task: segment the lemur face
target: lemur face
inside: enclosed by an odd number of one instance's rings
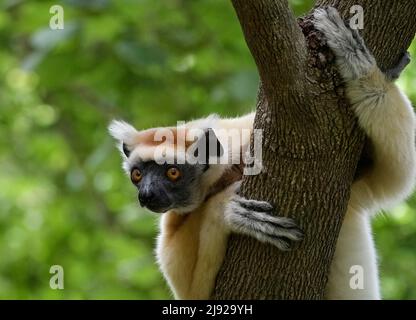
[[[138,188],[138,199],[141,205],[156,213],[162,213],[172,209],[181,212],[189,211],[198,206],[203,201],[201,189],[202,177],[206,170],[205,165],[175,164],[176,165],[166,164],[159,164],[154,161],[148,161],[144,162],[139,162],[132,167],[130,175],[132,183]]]
[[[180,214],[190,212],[200,206],[203,202],[212,185],[220,178],[227,165],[217,164],[220,157],[225,154],[224,149],[213,129],[203,125],[203,129],[198,128],[197,135],[189,134],[190,138],[180,143],[179,135],[182,131],[187,138],[190,131],[189,127],[181,127],[155,128],[139,131],[127,123],[120,121],[113,121],[109,129],[112,136],[118,140],[123,160],[123,167],[138,190],[138,198],[141,205],[154,212],[163,213],[172,210]]]

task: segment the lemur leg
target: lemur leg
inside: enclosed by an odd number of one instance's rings
[[[371,170],[361,179],[354,184],[351,199],[352,204],[360,206],[373,211],[385,207],[403,199],[408,196],[414,185],[416,164],[415,143],[415,119],[414,112],[408,99],[379,69],[374,58],[365,45],[357,30],[350,30],[343,22],[336,9],[330,7],[326,10],[318,9],[315,13],[315,27],[324,34],[330,47],[334,51],[341,75],[346,82],[347,95],[358,118],[359,123],[372,142],[374,164]],[[406,54],[395,69],[396,73],[407,64],[407,58]]]
[[[358,32],[349,29],[334,8],[329,7],[325,10],[319,9],[314,12],[315,27],[325,35],[328,44],[335,54],[340,73],[346,83],[346,93],[357,116],[360,125],[372,142],[374,166],[369,172],[353,184],[348,212],[342,227],[331,269],[328,287],[328,298],[347,299],[358,298],[376,299],[380,298],[375,250],[369,226],[369,216],[365,212],[372,212],[403,199],[411,192],[415,178],[415,123],[414,114],[409,101],[399,90],[379,69],[374,58],[366,47]],[[365,286],[363,290],[353,290],[350,286],[349,281],[353,275],[348,273],[352,265],[363,266]],[[393,78],[397,76],[397,72],[406,65],[405,57],[388,77]]]
[[[225,220],[228,227],[234,232],[251,236],[262,242],[271,244],[282,250],[290,250],[291,241],[300,241],[303,237],[303,233],[296,225],[292,219],[284,217],[277,217],[272,215],[273,206],[267,202],[248,199],[235,195],[227,205],[225,211]]]
[[[378,272],[376,252],[372,236],[369,216],[353,210],[349,207],[341,228],[330,270],[330,274],[326,290],[326,299],[367,300],[380,300],[380,293]]]

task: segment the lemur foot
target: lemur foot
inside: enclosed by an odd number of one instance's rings
[[[247,199],[239,196],[235,196],[226,207],[225,214],[226,221],[231,230],[237,233],[245,234],[254,237],[262,242],[269,243],[277,247],[282,250],[289,250],[291,246],[291,241],[300,241],[303,237],[303,233],[292,219],[285,217],[278,217],[271,215],[273,206],[267,202]]]
[[[410,52],[405,52],[401,57],[398,63],[392,68],[385,71],[384,73],[389,80],[395,80],[399,78],[401,73],[405,68],[411,61],[411,57],[409,53]]]
[[[348,81],[351,80],[358,79],[368,74],[376,65],[376,61],[366,46],[358,31],[350,28],[341,17],[336,9],[332,7],[317,8],[314,13],[314,27],[325,36],[328,45],[337,57],[336,62],[343,78]]]

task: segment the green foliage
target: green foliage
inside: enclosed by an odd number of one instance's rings
[[[157,268],[153,254],[158,218],[137,207],[135,191],[120,169],[120,157],[105,129],[111,118],[123,118],[142,128],[174,124],[178,120],[188,120],[215,112],[222,115],[242,114],[252,109],[255,101],[258,81],[255,66],[247,48],[230,2],[221,0],[166,1],[140,0],[115,1],[107,0],[82,1],[68,0],[59,2],[65,9],[65,30],[53,31],[49,29],[50,7],[58,1],[27,1],[5,0],[0,5],[0,162],[0,298],[49,299],[106,298],[146,299],[169,298],[169,292]],[[416,298],[416,255],[414,251],[416,240],[416,199],[395,209],[393,217],[380,218],[375,222],[377,243],[380,250],[384,295],[388,298]],[[63,265],[65,272],[65,290],[52,290],[49,286],[49,267],[56,264]],[[416,102],[416,69],[414,65],[407,70],[400,83]],[[311,1],[293,0],[294,9],[298,15],[311,7]]]

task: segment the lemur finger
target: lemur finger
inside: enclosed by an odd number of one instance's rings
[[[260,201],[254,200],[250,200],[240,197],[236,197],[230,202],[229,206],[232,210],[234,214],[241,215],[246,217],[257,223],[263,227],[263,231],[270,234],[274,234],[280,230],[288,230],[292,233],[297,235],[302,233],[293,219],[285,217],[278,216],[274,216],[270,214],[273,208],[273,206],[267,202]],[[268,210],[261,211],[260,208],[264,208]],[[299,240],[295,236],[293,240]],[[240,204],[244,203],[244,205]],[[260,203],[260,207],[258,206]]]
[[[411,57],[409,53],[410,52],[405,52],[401,57],[399,61],[393,68],[389,69],[384,72],[386,76],[389,80],[395,80],[399,78],[401,73],[405,68],[411,61]]]
[[[292,219],[284,217],[278,217],[272,216],[266,212],[260,212],[251,210],[240,204],[241,198],[240,201],[231,201],[226,208],[226,220],[231,229],[236,232],[249,234],[264,242],[271,242],[270,237],[286,238],[293,241],[298,241],[303,238],[303,234]],[[252,200],[246,200],[248,202]]]
[[[241,206],[250,210],[262,212],[269,212],[273,210],[273,206],[268,202],[264,201],[253,200],[238,196],[233,199],[233,201],[238,202]]]
[[[296,224],[294,220],[286,217],[272,216],[268,213],[264,212],[260,212],[248,211],[248,217],[262,226],[265,233],[285,236],[292,240],[297,241],[303,239],[303,233],[300,229]]]
[[[317,30],[324,34],[328,45],[337,57],[336,62],[339,68],[341,74],[345,80],[351,80],[360,78],[369,73],[376,64],[374,57],[370,53],[358,31],[350,29],[341,17],[336,9],[332,7],[328,7],[325,9],[320,8],[315,10],[314,15],[314,25]]]
[[[250,224],[251,222],[247,221],[243,222],[244,218],[233,216],[235,217],[230,217],[231,224],[231,228],[234,232],[242,234],[247,235],[256,239],[261,242],[265,243],[269,243],[278,248],[285,251],[290,249],[290,240],[282,236],[272,235],[261,232],[257,228],[253,228]]]
[[[290,240],[280,235],[274,235],[265,233],[256,223],[245,216],[236,214],[233,212],[228,212],[226,220],[231,230],[237,233],[253,237],[261,242],[271,244],[277,247],[281,250],[286,251],[290,249]]]
[[[289,251],[291,248],[291,242],[286,239],[282,237],[277,237],[269,236],[265,235],[263,239],[257,239],[260,241],[265,243],[269,243],[275,246],[279,249],[283,251]]]
[[[243,197],[237,196],[230,200],[243,208],[244,208],[250,211],[253,218],[260,222],[267,222],[273,224],[277,227],[281,227],[290,229],[291,228],[297,228],[296,223],[292,219],[284,217],[277,217],[270,214],[274,209],[272,205],[268,202],[249,199]]]

